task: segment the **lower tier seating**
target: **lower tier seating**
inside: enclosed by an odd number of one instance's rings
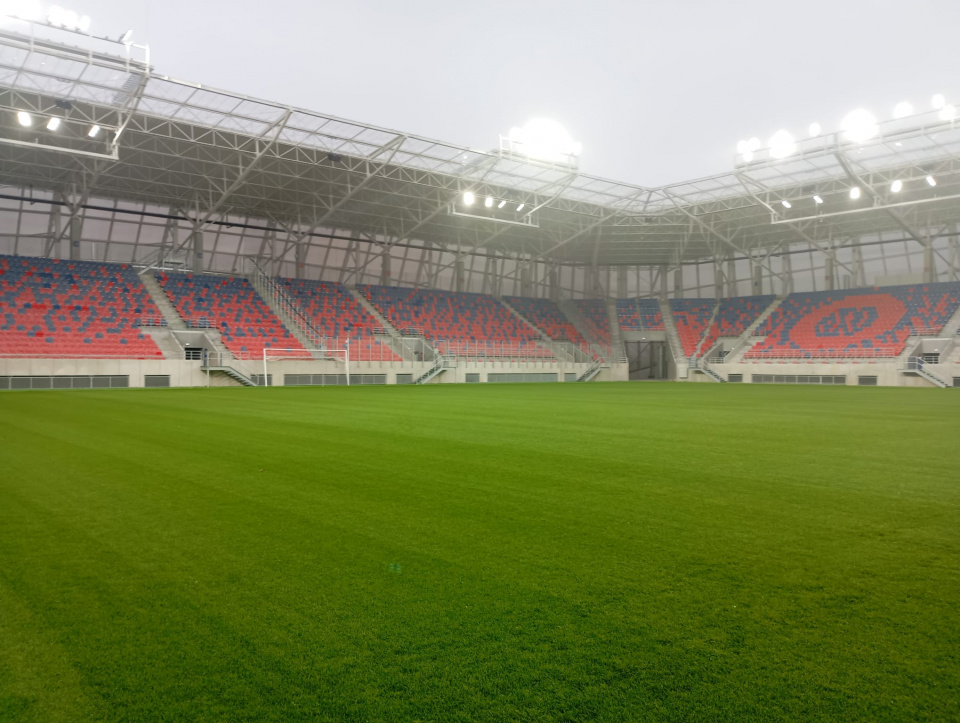
[[[950,282],[867,289],[799,293],[788,296],[757,330],[757,335],[767,336],[745,354],[745,359],[788,358],[893,357],[904,351],[906,339],[917,329],[929,333],[939,333],[960,304],[960,283]]]
[[[134,269],[126,265],[79,261],[0,256],[0,354],[21,356],[163,358],[162,353],[151,337],[141,333],[138,327],[141,316],[158,317],[160,313]]]
[[[759,295],[754,296],[726,298],[721,300],[715,317],[709,328],[705,333],[704,340],[700,347],[701,354],[706,355],[716,342],[719,337],[739,337],[775,299],[775,295]]]
[[[362,361],[400,361],[399,357],[381,336],[373,333],[381,325],[355,298],[343,285],[335,282],[282,278],[277,280],[283,288],[298,305],[316,330],[330,339],[336,348],[342,348],[346,341],[350,339],[350,359]]]
[[[611,349],[611,336],[607,311],[606,302],[601,299],[583,299],[572,301],[585,325],[585,332],[609,353]]]
[[[240,278],[173,273],[157,275],[157,280],[181,316],[192,324],[205,323],[220,331],[224,346],[239,358],[262,358],[264,348],[295,350],[285,355],[295,357],[302,351],[303,357],[309,357],[296,337],[291,334],[246,279]]]
[[[505,356],[530,359],[552,358],[552,353],[536,341],[540,334],[517,318],[493,296],[485,294],[451,292],[436,290],[364,285],[359,287],[360,291],[391,324],[402,331],[417,332],[437,344],[442,351],[466,356],[487,357]]]
[[[716,303],[715,299],[694,298],[692,299],[671,299],[669,303],[678,334],[682,345],[685,356],[690,357],[694,355],[712,314]]]
[[[554,341],[569,342],[581,349],[588,350],[590,346],[576,328],[563,313],[556,303],[548,299],[509,296],[504,298],[515,310],[527,319]]]
[[[627,331],[640,331],[642,327],[638,306],[635,299],[617,299],[617,307],[618,321],[621,329]]]

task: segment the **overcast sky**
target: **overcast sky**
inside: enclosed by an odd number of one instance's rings
[[[115,36],[132,27],[135,41],[149,43],[155,69],[165,75],[484,150],[497,147],[499,135],[535,116],[558,120],[583,146],[581,171],[641,185],[661,185],[731,170],[737,141],[755,135],[765,140],[781,127],[803,137],[810,122],[820,122],[825,131],[836,130],[847,111],[863,105],[882,118],[890,117],[894,105],[905,98],[924,110],[936,91],[960,102],[960,0],[808,0],[798,4],[763,0],[595,0],[591,2],[531,0],[463,2],[436,0],[277,0],[62,0],[61,5],[92,16],[91,33]]]

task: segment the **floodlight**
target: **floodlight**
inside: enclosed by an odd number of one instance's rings
[[[484,202],[485,207],[489,208],[493,206],[494,200],[492,196],[488,196],[485,200],[485,204]]]
[[[955,120],[957,115],[955,106],[952,104],[946,104],[939,112],[939,119],[946,121],[951,121]]]
[[[904,101],[899,103],[894,107],[893,114],[894,118],[899,119],[912,115],[914,112],[913,106],[908,102]]]
[[[736,148],[738,153],[742,154],[746,153],[749,149],[748,145],[748,141],[744,140],[740,140],[737,144]]]
[[[473,192],[467,190],[463,195],[463,203],[468,206],[473,204],[475,200],[475,196]]]
[[[772,136],[769,142],[769,148],[770,156],[775,159],[782,159],[791,155],[795,152],[797,147],[794,138],[788,131],[781,129]]]
[[[89,130],[87,135],[91,138],[95,138],[100,131],[100,126],[95,124]]]
[[[51,131],[56,131],[59,127],[61,123],[61,119],[54,116],[49,119],[46,125],[46,128]]]
[[[810,124],[808,131],[810,137],[813,138],[820,136],[822,131],[822,128],[820,123],[815,122]]]
[[[747,151],[755,151],[761,148],[761,143],[760,139],[756,137],[752,137],[747,143]]]
[[[902,190],[903,186],[902,180],[898,179],[891,184],[890,189],[892,193],[898,193]]]
[[[784,208],[788,209],[792,208],[792,204],[789,201],[785,200],[781,200],[781,204]]]
[[[496,208],[501,209],[506,205],[506,200],[501,200]]]
[[[508,137],[516,145],[518,150],[526,156],[540,160],[555,162],[569,161],[570,157],[579,155],[582,149],[582,144],[574,141],[567,131],[558,123],[548,119],[532,119],[522,128],[512,128]]]
[[[927,182],[929,186],[934,187],[938,184],[936,180],[932,175],[928,175],[926,178],[926,182]]]
[[[855,200],[859,199],[861,196],[861,189],[858,187],[851,187],[849,194],[850,199]]]
[[[520,203],[517,208],[517,212],[520,212],[525,206],[525,204],[524,203]]]
[[[819,195],[815,195],[814,194],[813,199],[817,205],[821,204],[824,202],[822,197]]]
[[[846,139],[853,142],[862,143],[876,136],[879,131],[876,119],[870,112],[863,108],[859,108],[849,113],[844,119],[841,125],[842,130]]]
[[[742,155],[743,162],[748,163],[752,161],[754,157],[754,153],[751,151],[745,151]]]
[[[932,96],[931,103],[934,110],[939,110],[943,108],[946,103],[945,96],[939,93]]]
[[[4,15],[30,21],[38,21],[42,19],[43,15],[41,4],[38,0],[7,0],[9,1],[0,3],[0,16]]]
[[[17,117],[19,124],[25,127],[29,127],[32,126],[32,116],[28,113],[23,111],[17,112]]]
[[[133,29],[128,30],[120,37],[119,42],[122,44],[127,44],[130,40],[133,33]]]

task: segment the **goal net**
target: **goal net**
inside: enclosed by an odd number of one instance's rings
[[[288,349],[264,348],[263,353],[263,378],[260,384],[267,385],[272,372],[287,374],[294,374],[319,378],[318,384],[350,384],[350,353],[348,348]]]

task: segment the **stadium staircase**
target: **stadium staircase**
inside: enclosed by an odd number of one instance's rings
[[[611,361],[617,361],[626,362],[626,353],[622,338],[620,322],[616,299],[607,299],[606,304],[611,340]]]
[[[704,328],[693,355],[694,358],[702,356],[704,352],[709,351],[709,349],[704,350],[702,347],[707,338],[719,312],[720,308],[720,302],[714,304],[711,315],[705,328]]]
[[[569,350],[564,348],[564,345],[553,341],[549,335],[532,321],[522,314],[507,301],[502,297],[497,296],[497,299],[510,313],[520,321],[538,333],[541,338],[538,343],[550,349],[554,354],[558,361],[567,362],[572,362],[576,361],[574,353]]]
[[[138,274],[141,280],[161,314],[168,328],[174,330],[183,330],[188,327],[161,287],[154,274],[152,268],[148,268]]]
[[[602,359],[607,359],[609,351],[605,349],[597,341],[593,334],[588,331],[589,327],[585,322],[577,307],[572,300],[561,300],[556,302],[558,307],[563,313],[581,336],[588,342],[590,351],[596,356]]]
[[[248,281],[260,297],[286,328],[289,332],[293,334],[305,349],[319,349],[324,348],[323,334],[314,328],[296,301],[288,294],[262,268],[254,259],[247,257],[244,262]]]
[[[720,375],[704,357],[692,357],[689,363],[689,368],[692,370],[697,370],[701,372],[709,379],[716,382],[724,383],[728,381]]]
[[[753,344],[760,340],[763,337],[755,337],[755,332],[780,305],[785,297],[780,297],[773,300],[770,304],[757,318],[751,325],[749,325],[739,337],[736,343],[724,359],[724,363],[733,363],[741,361],[744,354],[751,348]]]
[[[424,338],[408,339],[392,324],[383,315],[356,286],[344,286],[360,306],[367,311],[381,326],[386,333],[384,340],[393,351],[405,361],[435,361],[439,355],[435,348]]]
[[[922,377],[936,386],[943,388],[952,387],[952,384],[942,378],[931,370],[921,357],[911,357],[899,364],[899,369],[902,374],[915,375]]]
[[[668,344],[676,366],[678,378],[686,378],[688,374],[688,360],[683,351],[683,347],[678,334],[674,320],[672,311],[668,301],[663,299],[659,300],[660,309]]]
[[[213,373],[220,373],[232,379],[243,386],[251,387],[257,385],[249,375],[237,368],[238,362],[230,352],[226,351],[224,352],[205,352],[201,366],[201,371]]]
[[[603,361],[597,360],[592,363],[590,367],[581,374],[577,379],[578,382],[588,382],[593,380],[600,372],[604,367]]]
[[[457,364],[455,359],[442,355],[438,355],[433,364],[428,370],[413,382],[418,385],[427,383],[444,372],[449,369],[455,368]]]

